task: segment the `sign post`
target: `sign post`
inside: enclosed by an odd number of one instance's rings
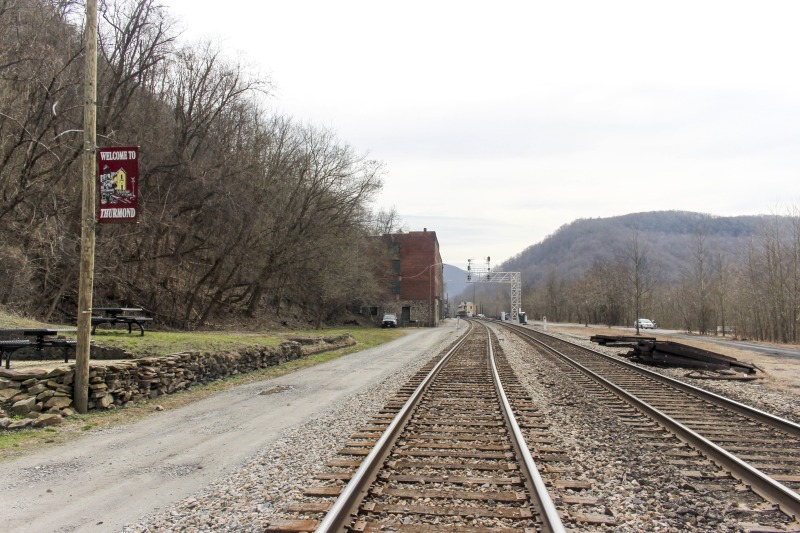
[[[86,0],[85,39],[84,126],[82,164],[82,193],[80,267],[78,297],[77,338],[75,372],[73,387],[73,403],[77,412],[86,413],[88,409],[88,394],[91,318],[95,246],[95,179],[96,118],[97,46],[97,7],[96,0]]]

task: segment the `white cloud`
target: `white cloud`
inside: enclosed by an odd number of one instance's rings
[[[335,129],[339,137],[387,164],[389,174],[380,204],[395,207],[414,230],[436,230],[444,256],[455,262],[489,254],[501,262],[573,220],[657,209],[683,209],[730,215],[771,212],[778,203],[799,203],[800,72],[795,66],[800,43],[800,1],[676,1],[665,3],[633,1],[494,2],[452,1],[385,3],[364,0],[257,2],[232,10],[206,0],[165,0],[187,24],[190,36],[213,33],[271,73],[279,91],[271,105],[297,118]]]

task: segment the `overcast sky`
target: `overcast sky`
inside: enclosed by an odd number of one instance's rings
[[[341,140],[385,163],[388,172],[378,206],[395,207],[409,230],[436,230],[444,262],[459,266],[491,255],[494,266],[576,219],[605,217],[652,210],[687,210],[722,215],[781,213],[800,204],[800,1],[494,1],[262,0],[236,3],[202,0],[163,0],[185,28],[185,38],[211,36],[270,76],[276,87],[270,106],[282,113],[335,131]]]

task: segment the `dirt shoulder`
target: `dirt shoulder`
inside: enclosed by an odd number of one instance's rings
[[[641,336],[654,337],[659,340],[672,340],[738,359],[755,365],[763,371],[764,384],[767,388],[800,396],[800,346],[782,345],[749,341],[745,343],[733,339],[713,338],[698,336],[690,336],[682,332],[666,332],[658,330],[642,332]],[[594,335],[636,335],[632,328],[609,328],[605,326],[595,326],[548,324],[547,331],[560,333],[586,339]],[[785,355],[787,349],[791,351],[795,350],[799,354],[795,357]],[[769,353],[771,348],[776,353]]]
[[[410,331],[394,341],[273,379],[247,384],[174,409],[166,409],[135,423],[87,431],[84,438],[0,463],[0,490],[4,495],[4,521],[6,530],[22,532],[61,531],[120,531],[123,526],[191,495],[240,467],[250,457],[276,440],[285,430],[317,416],[374,383],[379,382],[422,354],[435,354],[457,333],[452,327]]]

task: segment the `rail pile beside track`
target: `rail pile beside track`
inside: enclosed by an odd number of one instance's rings
[[[779,507],[790,517],[797,517],[800,481],[800,427],[793,423],[678,382],[674,383],[660,375],[563,340],[524,328],[513,328],[530,337],[535,337],[537,343],[559,352],[558,360],[571,362],[560,364],[562,370],[588,390],[621,411],[634,408],[653,420],[648,423],[634,422],[641,431],[650,433],[653,439],[661,439],[665,448],[672,455],[664,458],[673,464],[683,466],[682,477],[723,482],[732,475],[771,503]],[[589,369],[602,377],[590,377]],[[679,448],[673,444],[678,438],[681,442]],[[715,465],[708,463],[709,458]]]

